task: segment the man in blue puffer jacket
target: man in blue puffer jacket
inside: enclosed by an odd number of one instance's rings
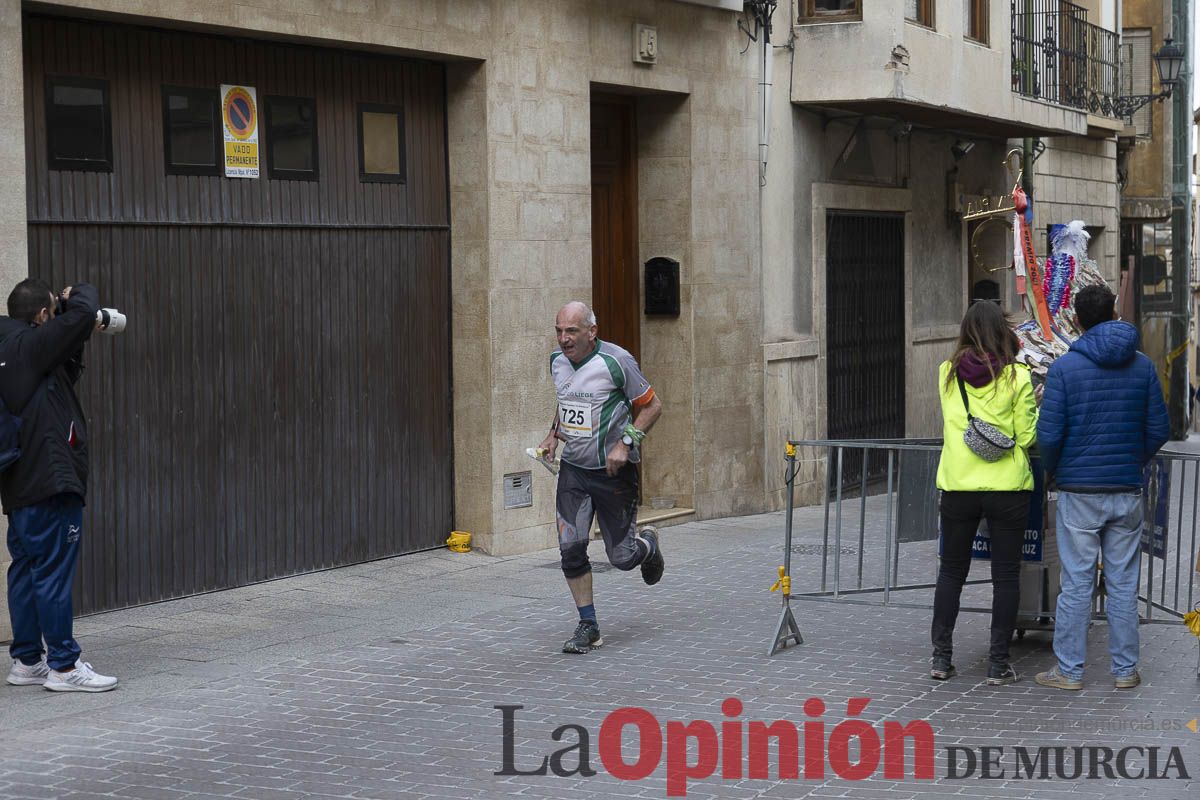
[[[1057,604],[1054,638],[1057,667],[1036,676],[1037,683],[1061,689],[1081,689],[1097,558],[1102,554],[1112,671],[1117,688],[1133,688],[1141,682],[1138,671],[1139,637],[1136,601],[1143,508],[1141,491],[1144,467],[1169,437],[1169,421],[1158,377],[1150,358],[1137,351],[1138,330],[1113,316],[1114,296],[1106,286],[1088,286],[1075,297],[1075,310],[1084,334],[1049,368],[1038,423],[1038,443],[1044,469],[1058,483],[1057,542],[1062,564],[1061,591]]]

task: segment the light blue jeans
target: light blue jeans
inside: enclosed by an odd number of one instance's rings
[[[1098,558],[1102,558],[1102,572],[1105,584],[1109,643],[1113,675],[1119,677],[1132,674],[1137,667],[1139,651],[1137,596],[1140,574],[1140,544],[1143,519],[1143,499],[1139,493],[1088,494],[1059,491],[1057,505],[1057,543],[1061,561],[1061,591],[1057,603],[1054,637],[1054,647],[1060,674],[1075,680],[1082,679],[1086,658],[1087,637]]]

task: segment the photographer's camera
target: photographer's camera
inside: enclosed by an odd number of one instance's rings
[[[115,308],[102,308],[97,312],[96,319],[99,326],[98,330],[103,333],[112,334],[123,332],[126,328],[127,321],[126,316]]]

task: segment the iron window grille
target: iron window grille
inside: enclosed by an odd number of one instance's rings
[[[1098,115],[1116,116],[1116,104],[1119,93],[1119,38],[1117,34],[1088,22],[1086,9],[1064,0],[1012,0],[1012,89],[1024,96]]]

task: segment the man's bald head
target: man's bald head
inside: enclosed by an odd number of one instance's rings
[[[556,321],[573,322],[582,328],[597,326],[597,322],[594,313],[587,304],[580,301],[571,301],[562,307],[556,317]]]
[[[573,362],[581,361],[590,354],[594,346],[597,331],[595,313],[584,303],[573,300],[562,307],[556,317],[555,326],[557,341],[564,355]]]

